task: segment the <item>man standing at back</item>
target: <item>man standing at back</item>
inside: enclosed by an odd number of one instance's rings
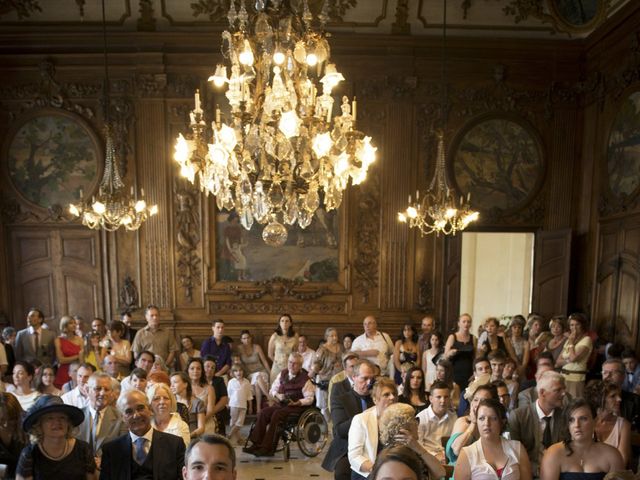
[[[37,359],[44,365],[53,365],[55,360],[55,351],[54,342],[56,335],[50,329],[43,328],[44,316],[42,312],[35,308],[29,310],[27,318],[29,326],[17,333],[15,344],[15,359],[28,362],[30,363]]]
[[[204,358],[209,355],[215,359],[216,369],[215,376],[224,376],[231,367],[231,349],[229,344],[224,341],[224,320],[218,319],[213,321],[212,326],[213,335],[205,340],[202,345],[200,351],[201,358]]]
[[[132,346],[132,350],[137,358],[142,351],[147,350],[151,352],[155,355],[159,355],[164,360],[166,365],[171,369],[177,351],[179,350],[174,335],[167,329],[160,328],[159,315],[159,311],[156,306],[150,305],[145,309],[145,318],[147,322],[147,326],[138,331],[136,335]]]
[[[351,350],[358,353],[361,359],[366,359],[379,367],[381,371],[381,375],[388,376],[388,368],[389,360],[394,348],[393,343],[388,334],[378,331],[377,326],[377,319],[373,316],[367,316],[363,321],[364,333],[356,338],[353,342]]]
[[[141,391],[131,390],[122,395],[118,401],[118,407],[123,417],[125,424],[129,431],[104,445],[101,466],[100,480],[135,480],[139,479],[168,480],[175,480],[179,478],[184,464],[185,444],[179,436],[161,432],[152,428],[151,423],[152,413],[147,398]]]
[[[430,344],[431,336],[435,331],[435,318],[431,315],[427,315],[421,319],[421,332],[420,336],[418,340],[418,351],[420,363],[422,361],[423,353],[430,348]]]

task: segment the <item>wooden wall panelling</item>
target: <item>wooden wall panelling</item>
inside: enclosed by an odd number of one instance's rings
[[[413,308],[408,302],[410,275],[409,274],[409,227],[397,221],[397,213],[405,209],[411,186],[407,181],[412,170],[415,136],[413,108],[411,104],[396,102],[388,105],[387,129],[384,160],[382,167],[382,195],[384,200],[381,204],[381,220],[384,232],[381,256],[381,272],[380,307],[385,311],[402,311]]]
[[[572,229],[562,229],[551,231],[540,231],[536,234],[535,246],[532,299],[532,311],[549,318],[554,315],[561,315],[568,314],[569,289],[571,281]]]
[[[165,134],[165,110],[162,99],[139,99],[136,105],[136,152],[137,182],[139,186],[144,188],[147,201],[157,203],[159,208],[159,214],[149,219],[141,228],[141,247],[143,271],[141,286],[142,305],[153,304],[161,308],[162,316],[168,315],[172,317],[174,313],[164,312],[173,308],[174,300],[172,284],[173,274],[173,261],[171,235],[170,236],[172,208],[170,190],[168,184],[168,141]]]
[[[443,245],[443,255],[444,259],[442,269],[442,278],[441,282],[442,288],[442,302],[440,308],[440,316],[441,331],[445,334],[452,331],[456,328],[458,316],[464,312],[460,312],[461,265],[462,247],[462,235],[459,234],[440,239]]]

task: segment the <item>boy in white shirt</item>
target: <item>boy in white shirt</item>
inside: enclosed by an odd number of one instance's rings
[[[247,410],[248,402],[253,399],[250,382],[245,378],[243,369],[239,365],[234,365],[231,370],[232,378],[228,381],[227,389],[229,398],[230,416],[231,416],[230,425],[231,429],[229,433],[228,438],[232,441],[239,437],[239,432],[244,424]],[[241,444],[241,439],[238,439],[238,443]]]

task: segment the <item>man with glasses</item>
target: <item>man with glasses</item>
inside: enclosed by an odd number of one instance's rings
[[[103,444],[112,440],[125,433],[126,429],[120,413],[115,407],[111,406],[112,386],[111,377],[105,373],[91,375],[87,383],[87,391],[89,399],[89,405],[83,408],[84,420],[79,427],[78,438],[88,443],[92,448],[98,468],[100,468],[100,462]]]

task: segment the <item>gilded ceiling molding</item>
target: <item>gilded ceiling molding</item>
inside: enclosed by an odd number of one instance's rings
[[[176,239],[177,249],[177,273],[179,285],[183,290],[184,296],[189,302],[193,302],[193,289],[201,284],[201,260],[198,254],[198,248],[201,238],[199,225],[198,198],[199,192],[193,185],[182,178],[177,178],[174,184],[174,202],[176,209],[176,219],[177,235]]]
[[[270,296],[275,300],[279,300],[288,297],[303,301],[314,300],[331,293],[331,290],[325,286],[313,286],[306,284],[300,279],[289,279],[281,277],[274,277],[267,280],[255,282],[249,286],[232,285],[226,288],[226,292],[230,293],[239,299],[252,301],[261,299],[266,296]]]
[[[42,9],[38,0],[0,0],[0,16],[4,15],[13,11],[15,11],[20,20],[30,17],[33,14],[37,12],[42,12]]]

